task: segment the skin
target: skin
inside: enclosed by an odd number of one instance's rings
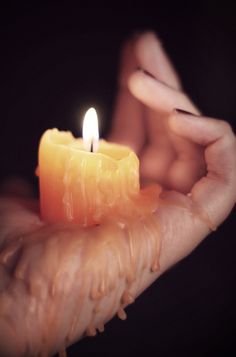
[[[144,183],[152,181],[161,183],[165,188],[187,194],[191,193],[192,200],[201,206],[208,215],[213,226],[217,227],[229,214],[235,204],[236,192],[235,186],[236,180],[236,149],[235,136],[229,124],[222,120],[201,116],[199,111],[186,94],[182,91],[180,81],[160,42],[153,33],[149,32],[137,38],[129,40],[124,47],[121,60],[120,84],[110,140],[131,146],[140,157],[141,171],[141,178]],[[140,70],[135,70],[137,66],[149,72],[151,76]],[[182,109],[190,114],[182,114],[174,109]]]
[[[183,91],[178,77],[155,34],[149,32],[133,38],[126,43],[122,52],[118,94],[110,140],[128,145],[134,149],[140,158],[142,185],[152,182],[160,183],[164,188],[160,203],[151,219],[147,219],[147,228],[154,227],[157,236],[161,236],[162,244],[159,260],[160,269],[152,274],[148,268],[141,274],[138,267],[135,271],[135,279],[130,291],[134,298],[138,295],[165,271],[187,255],[214,229],[224,221],[234,207],[236,195],[236,143],[235,136],[229,124],[222,120],[201,116],[199,111]],[[75,238],[87,242],[96,234],[96,227],[85,230],[73,227],[47,225],[40,220],[38,205],[32,198],[28,198],[29,192],[24,183],[18,182],[17,184],[9,183],[4,187],[5,196],[0,199],[0,250],[1,254],[19,242],[19,237],[25,237],[10,257],[4,258],[1,268],[1,295],[0,336],[1,334],[0,352],[7,356],[33,355],[33,351],[40,351],[40,356],[49,355],[80,338],[88,325],[95,302],[88,297],[89,284],[84,282],[85,300],[82,311],[83,319],[78,324],[72,338],[65,342],[65,333],[74,311],[72,307],[78,302],[78,288],[71,272],[83,272],[86,260],[82,264],[76,261],[68,266],[63,259],[55,258],[54,250],[50,248],[56,242],[58,249],[57,256],[66,257],[66,262],[74,261],[74,254],[81,254],[80,249],[71,245]],[[119,307],[120,294],[125,281],[116,274],[114,261],[109,267],[113,273],[114,289],[103,296],[100,302],[100,311],[96,318],[96,324],[108,321],[116,312]],[[59,283],[52,295],[53,306],[57,307],[56,314],[59,326],[55,335],[45,328],[49,323],[49,315],[48,295],[45,299],[43,293],[47,294],[46,282],[55,279],[59,267],[70,279],[61,277],[62,293]],[[33,325],[29,328],[22,322],[27,313],[27,308],[32,305],[33,296],[41,310],[39,319],[33,319]],[[106,222],[100,229],[100,237],[109,236],[109,232],[114,232],[115,238],[121,234],[115,222]],[[98,244],[94,262],[107,260]],[[11,323],[2,317],[6,311],[11,311]],[[48,270],[45,255],[41,254],[44,249],[50,256]],[[45,268],[44,280],[38,280],[39,273]],[[191,113],[187,114],[176,111],[177,107]],[[55,270],[55,276],[50,265],[53,259]],[[50,341],[45,344],[45,336],[50,336]],[[13,269],[21,261],[21,269]],[[142,70],[137,70],[138,66],[152,75],[147,74]],[[148,253],[144,250],[142,255],[148,257]],[[20,247],[26,255],[20,255]],[[46,349],[42,350],[42,345],[47,345]],[[25,287],[30,286],[30,293]],[[35,281],[39,281],[39,289]]]

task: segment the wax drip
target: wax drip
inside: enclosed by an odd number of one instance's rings
[[[129,304],[133,303],[134,302],[134,298],[132,294],[127,290],[126,289],[122,295],[121,299],[121,303],[126,305]]]
[[[58,353],[59,357],[67,357],[67,355],[66,348],[64,347],[62,347],[59,351]]]
[[[88,326],[88,327],[86,331],[86,335],[90,337],[95,336],[96,336],[97,332],[95,327],[92,325]]]
[[[100,333],[104,332],[105,328],[104,329],[104,324],[102,323],[100,323],[97,328]]]
[[[127,319],[127,315],[125,311],[122,307],[120,307],[117,313],[117,316],[122,320],[126,320]]]
[[[40,339],[41,352],[48,353],[52,350],[59,336],[67,336],[65,346],[82,336],[84,332],[93,337],[97,331],[103,332],[104,328],[103,323],[113,317],[115,313],[123,320],[127,317],[124,307],[133,302],[144,265],[148,273],[153,262],[158,260],[160,244],[156,241],[160,239],[154,231],[159,228],[154,222],[154,215],[149,211],[146,215],[140,214],[141,208],[136,205],[133,217],[125,217],[125,215],[110,217],[101,222],[100,228],[89,228],[83,229],[70,225],[66,226],[52,225],[25,240],[26,244],[22,245],[22,253],[18,258],[15,271],[15,275],[21,283],[30,283],[31,288],[29,292],[44,308],[44,312],[38,311],[36,315],[39,320],[32,328],[42,328],[42,335]],[[90,320],[88,326],[84,326],[84,314],[89,298],[92,305]],[[100,309],[103,305],[103,301],[108,301],[109,307],[105,317]],[[66,356],[65,348],[60,350],[60,356]],[[125,285],[123,292],[119,290],[120,283]],[[31,356],[36,346],[30,345]],[[94,316],[99,313],[96,317],[103,321],[99,323]],[[69,314],[68,318],[64,319],[63,311],[66,316]],[[145,225],[150,228],[145,231]],[[68,307],[68,299],[71,299]],[[48,238],[45,238],[45,231]],[[131,289],[135,285],[135,290]]]

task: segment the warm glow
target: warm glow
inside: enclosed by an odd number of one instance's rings
[[[86,151],[94,152],[98,152],[99,142],[99,138],[98,119],[97,114],[95,109],[93,108],[89,108],[86,113],[84,118],[83,125],[82,133],[83,139],[84,147]]]

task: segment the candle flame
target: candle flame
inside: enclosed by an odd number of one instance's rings
[[[95,109],[91,107],[92,108],[89,108],[85,114],[83,124],[82,134],[83,138],[84,147],[86,151],[95,152],[99,151],[98,150],[99,144],[99,138],[98,119],[97,114]]]

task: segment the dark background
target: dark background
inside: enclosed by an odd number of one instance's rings
[[[103,123],[103,136],[108,132],[116,89],[116,78],[120,48],[124,40],[132,33],[146,29],[152,29],[158,33],[182,78],[185,89],[206,115],[228,120],[235,129],[236,97],[235,85],[236,79],[236,9],[225,2],[220,4],[205,2],[179,4],[174,5],[157,1],[155,7],[148,4],[139,7],[133,2],[123,7],[115,5],[108,7],[102,5],[74,6],[59,2],[23,2],[17,3],[9,2],[1,8],[0,37],[0,180],[13,175],[23,176],[37,185],[34,173],[37,162],[38,141],[45,129],[55,127],[72,131],[76,136],[79,132],[82,115],[89,106],[95,106]],[[229,356],[236,352],[233,335],[236,318],[235,300],[236,267],[235,258],[236,246],[234,234],[234,218],[232,213],[225,223],[203,243],[194,253],[163,276],[128,308],[128,319],[125,323],[116,318],[107,324],[105,332],[94,338],[86,338],[68,349],[69,356],[113,356],[138,354],[148,356]]]

